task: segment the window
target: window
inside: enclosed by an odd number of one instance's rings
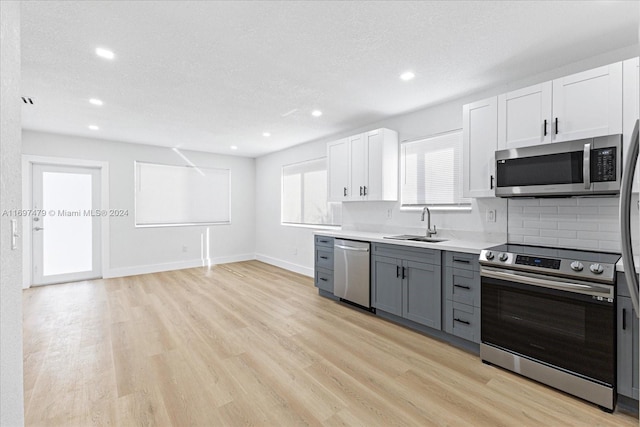
[[[327,203],[327,181],[326,158],[322,158],[288,165],[282,168],[282,195],[281,220],[283,224],[328,225],[339,225],[341,221],[341,203]]]
[[[461,130],[401,144],[401,177],[401,198],[403,207],[420,206],[425,205],[443,207],[469,207],[472,199],[462,197],[463,179],[463,167],[462,134]]]
[[[136,226],[159,226],[225,223],[230,223],[230,171],[226,169],[203,168],[194,166],[174,166],[139,162],[135,162],[136,183],[135,198],[135,216]]]

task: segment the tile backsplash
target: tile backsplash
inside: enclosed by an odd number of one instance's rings
[[[620,251],[620,237],[618,212],[619,197],[598,197],[589,198],[508,199],[508,242],[513,243],[520,243],[571,248],[611,251]],[[632,210],[632,229],[637,229],[638,215],[637,208]],[[632,206],[637,207],[637,196]]]

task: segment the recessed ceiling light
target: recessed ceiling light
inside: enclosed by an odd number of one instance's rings
[[[263,135],[265,137],[270,137],[271,135],[272,134],[268,132],[264,132]]]
[[[229,149],[233,150],[237,150],[238,148],[237,146],[233,145],[229,147],[231,148]]]
[[[103,105],[103,101],[99,99],[94,98],[90,98],[92,99],[89,99],[89,102],[94,105],[98,106],[102,106]]]
[[[101,48],[96,48],[95,53],[99,56],[103,58],[112,60],[115,56],[113,52],[107,49]]]
[[[99,130],[100,128],[96,125],[89,125],[88,128],[92,130]]]
[[[323,114],[322,111],[318,110],[313,110],[311,114],[315,117],[319,117]]]
[[[411,71],[406,71],[400,75],[400,79],[407,81],[412,80],[415,76],[415,74]]]

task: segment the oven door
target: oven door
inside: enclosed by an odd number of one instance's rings
[[[484,343],[607,385],[615,386],[615,314],[613,286],[609,285],[576,283],[565,283],[560,279],[551,279],[547,276],[495,270],[483,268],[481,274],[481,339]],[[539,280],[544,286],[534,285]]]

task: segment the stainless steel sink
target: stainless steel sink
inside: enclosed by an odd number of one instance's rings
[[[422,236],[416,235],[400,235],[396,236],[384,236],[385,239],[412,241],[434,243],[443,242],[447,239],[439,239],[431,237]]]

